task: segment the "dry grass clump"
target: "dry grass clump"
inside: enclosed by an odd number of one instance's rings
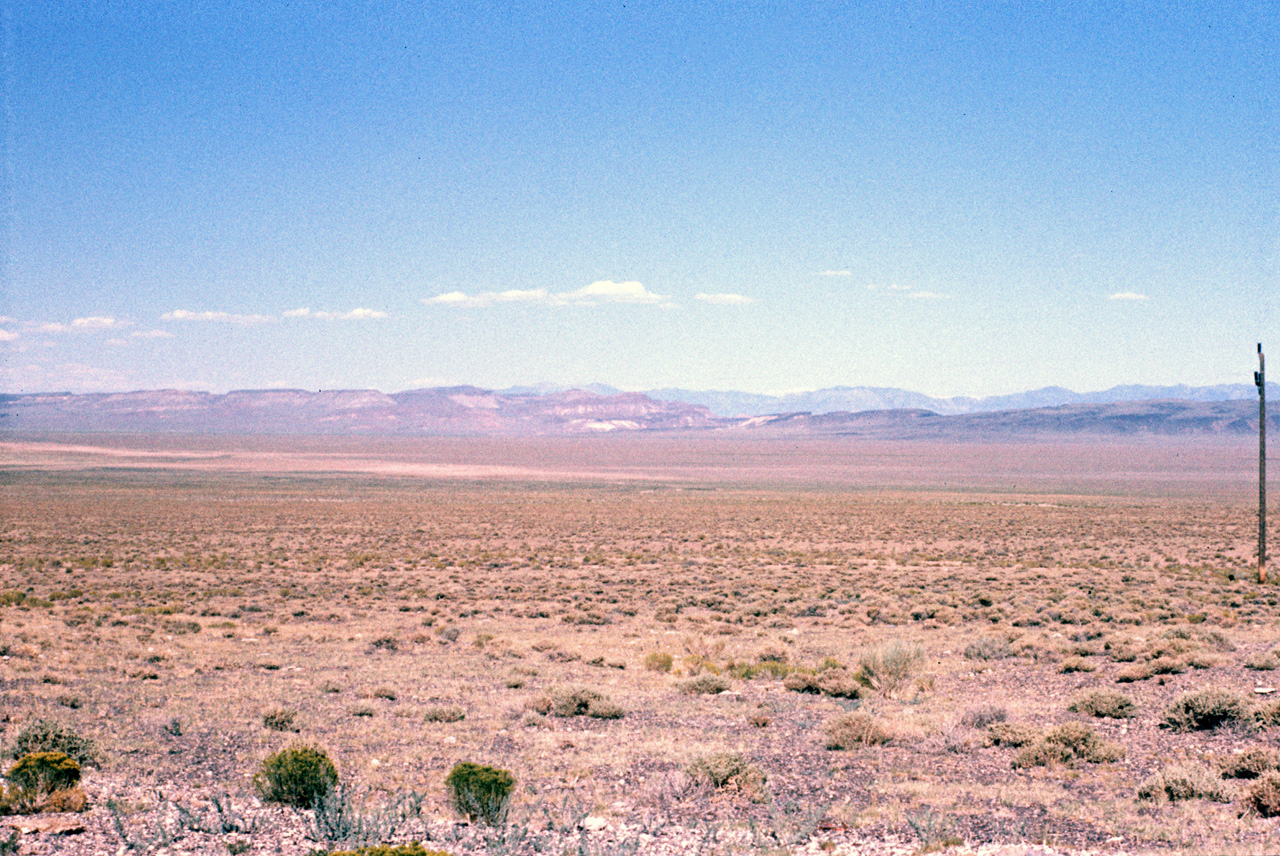
[[[1243,795],[1243,802],[1246,809],[1262,817],[1275,817],[1280,816],[1280,772],[1270,772],[1261,776],[1246,789]]]
[[[1086,691],[1075,698],[1068,709],[1086,715],[1101,718],[1131,718],[1135,714],[1137,707],[1136,703],[1123,693],[1104,688],[1099,688]]]
[[[28,814],[42,812],[83,811],[87,804],[85,794],[77,785],[81,777],[81,766],[62,752],[50,751],[25,754],[4,775],[11,785],[0,789],[0,814]]]
[[[1264,746],[1256,746],[1239,752],[1233,753],[1218,760],[1217,765],[1223,778],[1247,779],[1255,779],[1270,771],[1280,770],[1280,757],[1275,750]]]
[[[1137,793],[1139,799],[1149,801],[1167,800],[1171,802],[1201,799],[1219,802],[1230,801],[1220,777],[1207,767],[1200,764],[1176,764],[1167,766],[1143,782]]]
[[[617,719],[625,716],[625,710],[620,705],[599,692],[585,687],[571,686],[555,688],[531,701],[528,706],[530,710],[540,714],[565,718],[579,716],[585,716],[601,719]]]
[[[647,670],[657,672],[668,673],[672,670],[674,663],[674,659],[671,654],[663,652],[652,652],[647,654],[644,660],[644,666]]]
[[[1001,721],[988,726],[986,741],[988,745],[1018,748],[1032,743],[1040,739],[1042,733],[1037,729],[1024,723],[1013,723]]]
[[[1274,649],[1269,651],[1255,653],[1249,656],[1244,663],[1244,667],[1248,669],[1260,671],[1272,671],[1280,669],[1280,651]]]
[[[1069,656],[1062,661],[1059,667],[1059,671],[1064,674],[1075,673],[1086,673],[1095,671],[1097,666],[1085,658],[1080,656]]]
[[[887,696],[892,696],[914,676],[924,662],[924,651],[919,645],[896,639],[865,650],[859,654],[856,675],[859,682]]]
[[[431,722],[451,723],[465,720],[466,712],[463,708],[456,706],[451,706],[435,705],[427,708],[424,714],[424,721]]]
[[[885,744],[891,740],[891,734],[878,718],[865,711],[855,711],[838,715],[823,724],[824,744],[828,750],[846,750],[865,746]]]
[[[768,776],[757,766],[750,763],[739,753],[721,752],[698,757],[685,768],[685,773],[694,780],[718,790],[730,790],[741,794],[754,802],[763,802],[767,797],[765,786]]]
[[[1254,722],[1264,728],[1280,726],[1280,700],[1269,704],[1260,706],[1254,709],[1251,715]]]
[[[965,647],[963,655],[966,659],[985,661],[999,660],[1011,658],[1017,655],[1009,639],[1003,635],[984,636]]]
[[[680,693],[688,695],[715,695],[730,690],[730,684],[727,680],[717,675],[706,673],[678,683],[677,688]]]
[[[833,697],[856,699],[862,696],[863,687],[858,674],[842,667],[831,667],[816,673],[795,671],[786,676],[783,681],[784,687],[789,690],[802,693],[821,694]]]
[[[1182,694],[1165,709],[1162,723],[1164,727],[1180,732],[1208,730],[1243,722],[1249,714],[1245,700],[1238,695],[1225,690],[1211,688]]]
[[[963,713],[960,721],[961,725],[968,728],[980,730],[996,724],[1007,722],[1008,714],[1005,708],[993,705],[983,705],[973,708],[969,708]]]
[[[296,732],[300,730],[296,723],[297,711],[293,709],[284,707],[271,710],[265,713],[262,718],[263,726],[270,730],[285,732]]]
[[[1055,764],[1070,764],[1078,760],[1090,763],[1104,763],[1120,760],[1124,755],[1124,747],[1100,739],[1089,726],[1078,722],[1069,722],[1049,730],[1036,742],[1024,745],[1013,761],[1014,768],[1023,768],[1035,766],[1051,766]]]

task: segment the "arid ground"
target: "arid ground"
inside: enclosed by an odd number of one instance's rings
[[[1280,853],[1280,819],[1259,813],[1260,785],[1280,763],[1280,706],[1267,690],[1280,684],[1280,588],[1255,579],[1256,445],[1238,441],[1074,442],[981,445],[677,436],[526,440],[464,439],[397,440],[11,435],[0,446],[0,711],[6,748],[36,720],[52,721],[95,743],[98,759],[84,770],[85,813],[3,819],[19,829],[21,853],[308,853],[387,841],[459,853],[911,853],[950,846],[1022,854],[1035,844],[1062,851]],[[342,805],[315,813],[260,803],[251,778],[266,755],[296,742],[322,748],[340,771]],[[461,760],[509,769],[517,781],[505,825],[466,824],[451,806],[443,778]]]

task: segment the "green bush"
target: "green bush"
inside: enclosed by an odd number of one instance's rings
[[[516,782],[511,773],[502,769],[465,762],[458,762],[445,779],[455,810],[473,822],[481,822],[492,826],[502,823],[508,811],[510,796]]]
[[[1150,801],[1159,801],[1164,798],[1172,802],[1199,799],[1226,802],[1228,798],[1220,778],[1208,768],[1198,764],[1181,764],[1168,766],[1148,779],[1139,787],[1138,794],[1139,799]]]
[[[39,719],[28,723],[21,729],[7,753],[11,757],[17,758],[29,754],[43,752],[62,752],[82,767],[89,766],[98,766],[100,762],[100,752],[94,741],[82,737],[72,730],[53,720]]]
[[[383,844],[361,847],[354,850],[329,851],[324,856],[450,856],[443,851],[435,850],[426,850],[419,842],[413,842],[408,844],[394,845]]]
[[[830,750],[840,750],[851,749],[861,746],[878,745],[886,743],[890,740],[890,735],[878,719],[863,711],[855,711],[836,716],[825,723],[823,729],[825,739],[824,746]]]
[[[64,752],[53,752],[36,752],[25,755],[7,771],[6,778],[18,787],[38,795],[46,795],[56,791],[74,786],[81,778],[81,766]]]
[[[313,807],[318,800],[330,792],[338,784],[338,775],[335,766],[324,752],[314,747],[298,744],[286,748],[272,754],[262,761],[253,779],[254,785],[260,797],[266,802],[278,803],[304,809]]]
[[[1164,711],[1163,726],[1176,731],[1211,730],[1245,720],[1247,715],[1246,703],[1239,695],[1220,689],[1208,689],[1182,694]]]
[[[1076,697],[1068,709],[1090,716],[1102,718],[1129,718],[1133,716],[1137,707],[1131,699],[1118,691],[1102,688],[1087,691]]]

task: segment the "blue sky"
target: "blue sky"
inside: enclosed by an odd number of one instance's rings
[[[402,389],[464,382],[489,387],[544,382],[780,392],[844,385],[899,386],[935,395],[992,395],[1056,384],[1085,391],[1123,384],[1250,382],[1259,339],[1280,356],[1280,19],[1274,3],[619,3],[15,2],[4,4],[4,199],[0,389],[98,391],[169,387],[215,390],[267,387]]]

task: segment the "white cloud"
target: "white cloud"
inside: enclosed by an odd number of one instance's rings
[[[386,312],[365,308],[357,308],[345,313],[326,311],[313,311],[309,308],[293,309],[282,314],[287,318],[312,318],[322,320],[361,320],[382,319],[388,317]]]
[[[715,305],[747,305],[755,302],[755,298],[737,294],[727,293],[707,294],[709,293],[697,293],[694,299]]]
[[[267,323],[277,320],[272,316],[257,314],[238,314],[216,311],[195,312],[180,309],[162,314],[161,319],[167,321],[199,321],[240,324],[245,325]]]
[[[1150,299],[1145,295],[1134,292],[1117,292],[1108,296],[1108,300],[1142,301]]]
[[[666,304],[669,298],[648,291],[642,283],[634,281],[617,282],[605,280],[594,282],[580,289],[569,292],[550,292],[545,289],[511,290],[500,292],[487,292],[471,295],[455,291],[424,299],[423,303],[463,307],[484,307],[508,303],[527,303],[549,305],[597,305],[605,303],[652,304]]]
[[[852,271],[845,269],[840,269],[836,270],[826,270],[815,273],[816,276],[833,277],[848,277],[852,276]]]
[[[87,317],[77,318],[72,321],[72,327],[76,329],[86,330],[87,329],[110,329],[121,325],[114,318],[106,316],[89,316]]]
[[[19,334],[11,331],[0,329],[0,342],[14,341],[19,338]]]

